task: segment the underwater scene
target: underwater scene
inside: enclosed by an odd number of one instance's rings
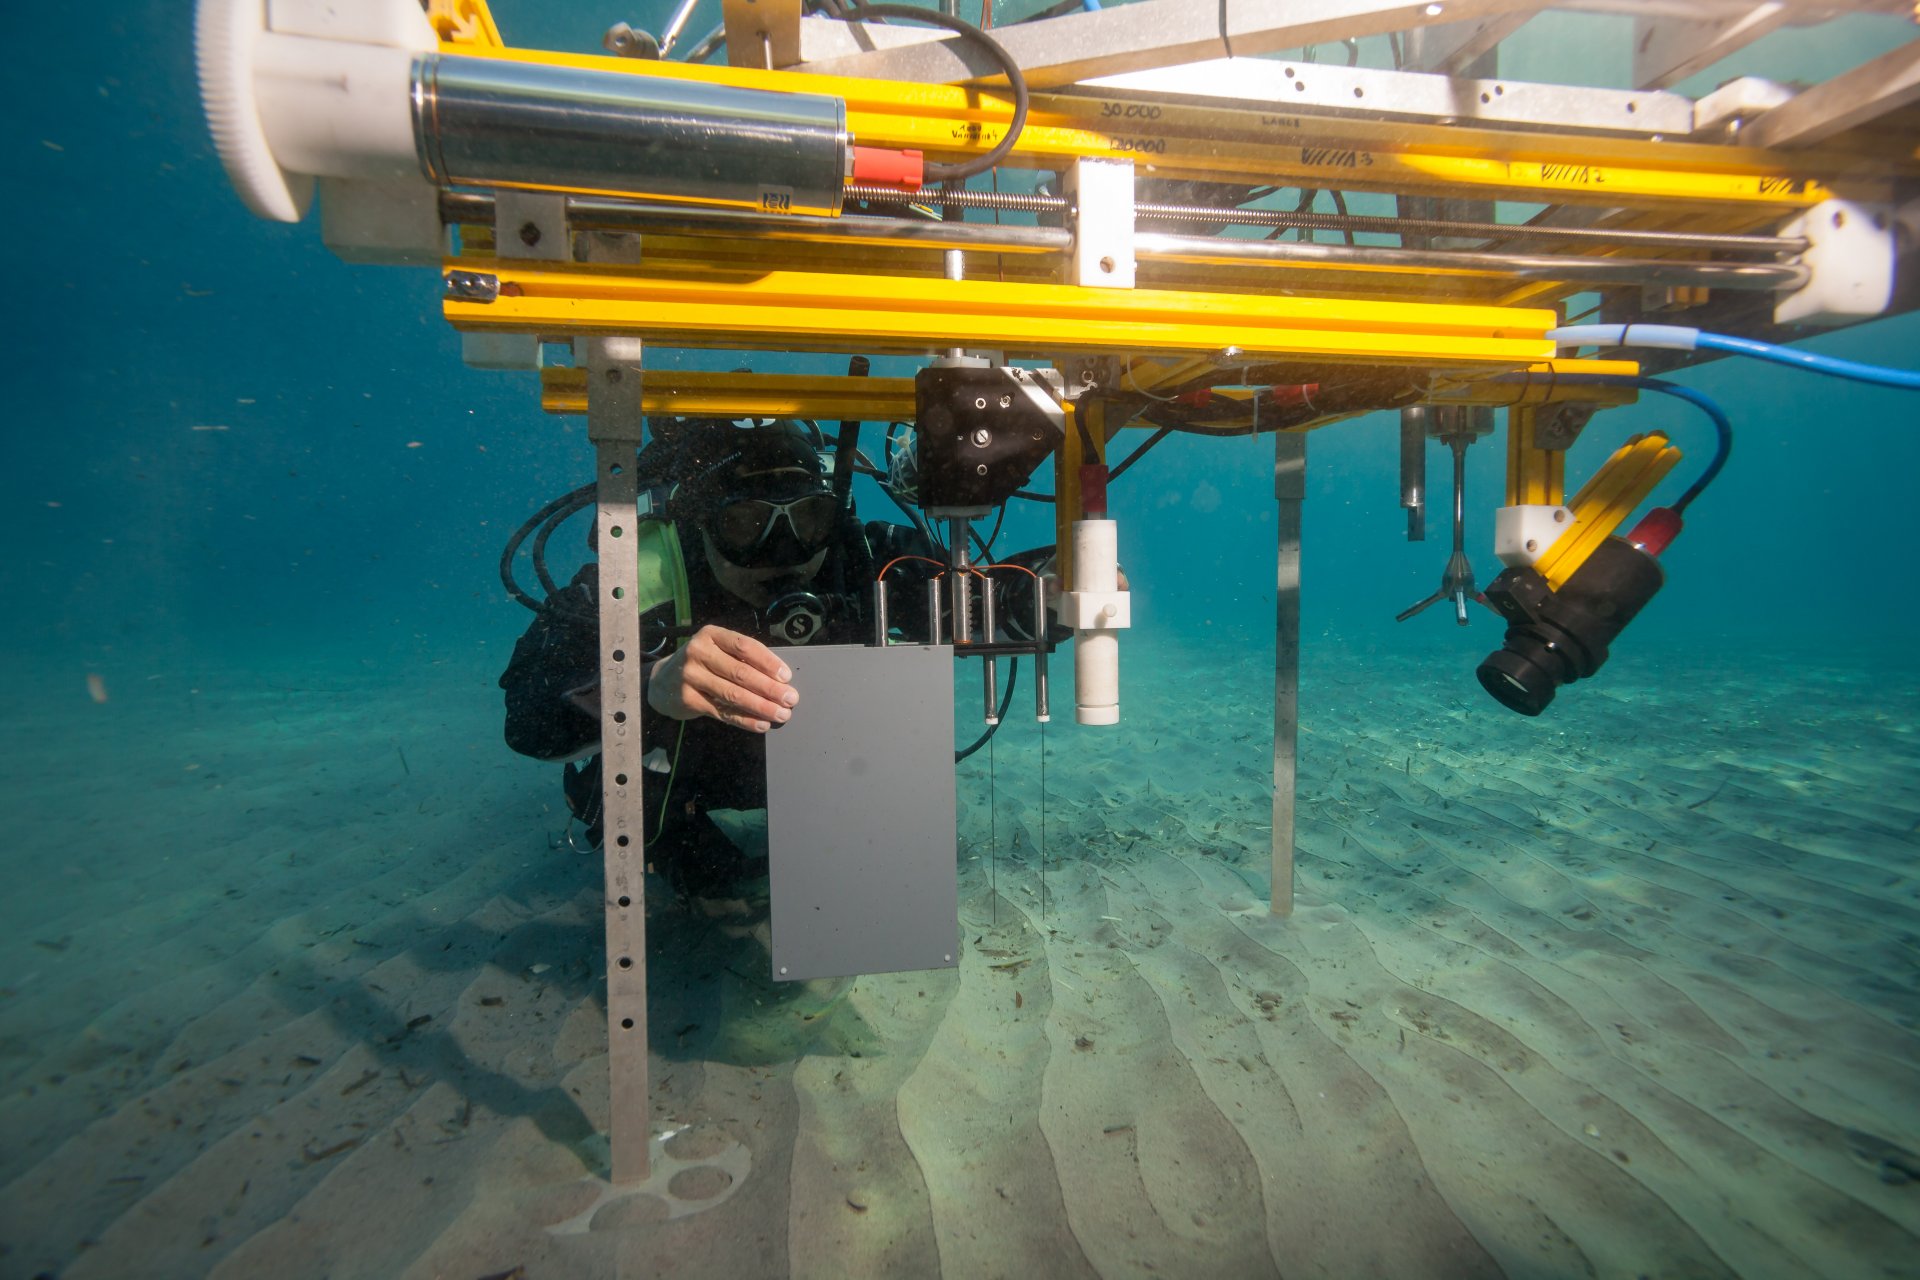
[[[988,736],[979,660],[953,661],[952,722],[876,693],[860,715],[903,743],[952,734],[958,930],[933,968],[781,981],[770,907],[780,850],[760,783],[759,724],[812,711],[803,658],[786,707],[783,644],[675,658],[648,678],[645,734],[679,697],[649,777],[688,781],[647,813],[640,1092],[609,1058],[609,910],[597,806],[573,792],[601,732],[593,617],[555,605],[596,557],[592,488],[540,540],[544,587],[522,524],[597,477],[585,412],[543,412],[539,374],[465,365],[437,269],[342,262],[317,226],[259,219],[238,197],[207,130],[187,0],[138,0],[98,13],[19,5],[0,136],[13,175],[10,341],[0,702],[0,1278],[1175,1277],[1920,1277],[1920,573],[1910,561],[1920,402],[1913,391],[1730,356],[1661,374],[1724,412],[1734,442],[1599,668],[1521,716],[1475,679],[1508,621],[1473,598],[1502,572],[1491,538],[1508,482],[1507,411],[1462,450],[1466,598],[1455,616],[1450,445],[1426,441],[1427,531],[1413,542],[1400,492],[1402,413],[1378,408],[1306,432],[1299,535],[1297,773],[1291,888],[1274,884],[1276,643],[1276,542],[1285,540],[1272,432],[1120,430],[1107,502],[1131,625],[1117,635],[1117,724],[1076,723],[1076,645],[1058,637],[1049,721],[1036,720],[1031,659],[1001,658],[1002,725]],[[813,549],[837,421],[792,459],[750,467],[686,444],[676,481],[712,489],[688,587],[770,605],[783,538]],[[1696,99],[1737,74],[1816,83],[1914,39],[1910,12],[1775,31],[1670,87]],[[1673,504],[1716,455],[1716,423],[1681,396],[1650,394],[1597,413],[1565,454],[1570,494],[1634,437],[1663,432],[1682,456],[1639,510]],[[1625,6],[1514,23],[1498,52],[1512,78],[1612,88],[1630,83]],[[663,33],[680,5],[495,0],[508,45],[598,55],[611,23]],[[945,529],[895,500],[904,432],[867,420],[851,504],[892,553],[940,555]],[[845,375],[850,355],[657,342],[643,360],[664,373]],[[1015,496],[974,523],[978,561],[1049,572],[1054,506]],[[942,799],[855,782],[807,801],[816,817],[890,813],[902,836],[944,847]],[[1907,313],[1796,340],[1797,351],[1920,370],[1920,323]],[[1372,33],[1301,57],[1391,70],[1401,46]],[[644,1126],[645,1176],[616,1177],[616,1107]],[[959,17],[1005,32],[1048,6],[960,0]],[[872,377],[910,380],[933,357],[874,351]],[[895,624],[913,641],[923,597],[900,589]],[[722,5],[701,0],[682,45],[721,23]],[[767,698],[698,683],[702,660]],[[655,419],[649,442],[710,428]],[[1051,460],[1023,488],[1053,492]]]

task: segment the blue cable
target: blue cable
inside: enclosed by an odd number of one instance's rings
[[[1920,372],[1891,368],[1808,352],[1782,345],[1679,326],[1644,324],[1604,324],[1566,326],[1549,331],[1548,338],[1561,345],[1633,346],[1683,350],[1706,349],[1748,356],[1769,362],[1869,384],[1907,390],[1920,390]]]
[[[1627,386],[1657,392],[1686,401],[1703,411],[1713,421],[1717,434],[1717,449],[1714,457],[1704,472],[1671,507],[1677,512],[1684,513],[1687,507],[1720,473],[1728,461],[1732,445],[1732,424],[1724,411],[1711,397],[1694,388],[1652,377],[1616,375],[1578,375],[1570,380],[1601,385]]]
[[[1697,347],[1744,355],[1786,366],[1800,368],[1866,384],[1909,390],[1920,390],[1920,372],[1878,366],[1741,337],[1701,332],[1696,341]]]
[[[1100,11],[1101,7],[1099,0],[1082,0],[1083,11],[1092,12]]]

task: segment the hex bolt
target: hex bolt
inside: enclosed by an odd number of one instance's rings
[[[999,407],[1002,409],[1007,409],[1011,407],[1012,403],[1012,396],[1003,394],[999,400]]]

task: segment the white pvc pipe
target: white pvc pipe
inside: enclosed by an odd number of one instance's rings
[[[1110,725],[1119,722],[1119,660],[1117,631],[1096,626],[1078,630],[1075,645],[1075,680],[1076,720],[1083,725]],[[1112,520],[1090,519],[1073,523],[1073,589],[1078,592],[1110,592],[1118,590],[1116,523]]]

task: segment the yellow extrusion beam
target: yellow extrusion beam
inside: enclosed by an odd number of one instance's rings
[[[697,372],[662,370],[645,374],[641,411],[647,414],[698,417],[795,417],[821,420],[914,421],[916,409],[912,378]],[[1638,367],[1631,361],[1558,360],[1531,366],[1527,371],[1540,377],[1526,386],[1527,404],[1578,401],[1609,405],[1632,402],[1632,388],[1584,386],[1564,381],[1550,388],[1549,369],[1564,373],[1633,373]],[[586,374],[583,369],[556,367],[541,370],[542,407],[547,413],[580,415],[587,412]],[[1516,404],[1513,383],[1478,381],[1457,384],[1436,401],[1504,407]],[[1215,366],[1211,358],[1170,362],[1136,362],[1144,390],[1178,382]],[[1215,396],[1244,399],[1248,391],[1215,387]],[[1174,376],[1156,376],[1146,370],[1175,371]],[[1133,388],[1131,373],[1123,379],[1122,390]]]
[[[430,0],[427,11],[429,20],[434,27],[443,45],[457,48],[460,52],[473,53],[483,50],[497,51],[505,46],[485,0]]]
[[[1484,379],[1462,380],[1440,371],[1433,403],[1460,403],[1497,407],[1525,406],[1558,403],[1588,403],[1608,408],[1637,402],[1637,391],[1631,387],[1598,385],[1563,379],[1564,375],[1587,375],[1634,376],[1640,372],[1636,361],[1585,359],[1553,359],[1528,365],[1525,369],[1503,374],[1498,382]]]
[[[1085,517],[1080,476],[1081,465],[1105,462],[1107,439],[1106,404],[1098,399],[1086,399],[1070,405],[1063,440],[1055,455],[1055,513],[1056,517],[1055,570],[1059,582],[1069,589],[1073,582],[1073,522]],[[1085,448],[1088,439],[1092,442],[1093,452],[1090,457]]]
[[[860,378],[833,376],[662,371],[644,374],[641,406],[646,415],[701,417],[794,417],[824,420],[913,421],[915,413],[914,381],[910,378]],[[587,380],[584,368],[550,368],[541,371],[542,409],[554,414],[583,414],[587,412]]]
[[[1534,566],[1557,591],[1681,460],[1681,451],[1671,446],[1666,435],[1656,432],[1633,438],[1610,458],[1568,504],[1575,515],[1575,525],[1558,539]]]
[[[1560,505],[1564,498],[1564,451],[1541,448],[1535,444],[1536,406],[1516,406],[1509,409],[1508,420],[1507,487],[1507,505]]]
[[[1778,153],[1730,146],[1387,122],[1334,120],[1247,109],[1152,103],[1150,118],[1126,112],[1130,100],[1075,94],[1036,94],[1010,163],[1051,169],[1075,157],[1127,159],[1150,164],[1157,176],[1378,191],[1471,191],[1482,196],[1549,197],[1556,203],[1726,204],[1789,211],[1826,200],[1860,160],[1848,154]],[[991,88],[927,84],[499,48],[485,42],[448,39],[444,52],[530,63],[838,97],[847,104],[849,130],[861,145],[916,150],[959,159],[983,153],[1004,137],[1013,112],[1009,94]]]
[[[1554,355],[1545,333],[1557,321],[1553,310],[1196,293],[773,271],[755,273],[462,258],[447,260],[445,270],[497,277],[500,295],[491,303],[448,297],[444,315],[458,330],[536,333],[551,338],[584,335],[635,335],[671,345],[914,353],[955,346],[1008,350],[1014,354],[1086,351],[1216,352],[1238,346],[1248,360],[1301,356],[1378,365],[1525,366]]]

